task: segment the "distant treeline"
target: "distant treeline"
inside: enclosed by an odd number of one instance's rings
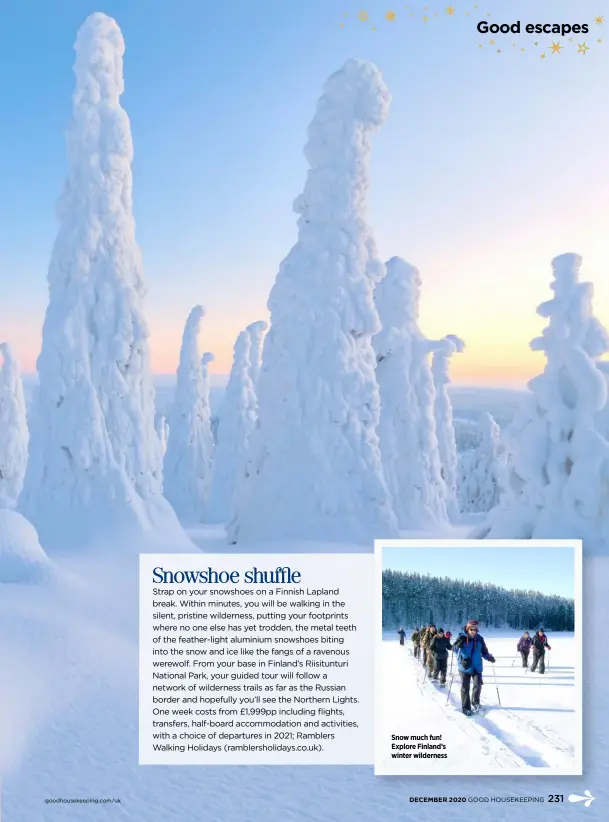
[[[458,630],[469,619],[478,619],[483,626],[498,628],[508,627],[519,630],[534,630],[541,625],[549,631],[574,631],[574,601],[560,596],[548,596],[532,590],[509,590],[494,585],[390,570],[384,570],[382,578],[382,621],[384,630],[393,630],[400,626],[411,627],[432,623],[445,629]]]

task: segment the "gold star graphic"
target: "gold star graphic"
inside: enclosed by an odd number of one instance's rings
[[[534,46],[538,46],[539,45],[537,40],[536,42],[535,40],[534,45]]]
[[[465,13],[465,16],[469,16],[470,14],[469,10],[468,12],[467,10]]]
[[[358,15],[357,16],[361,22],[365,22],[369,19],[369,15],[367,11],[360,11]]]
[[[494,39],[492,39],[489,41],[491,45],[494,45],[495,43]]]
[[[428,22],[429,19],[428,16],[424,16],[423,18],[423,22]]]
[[[446,14],[450,16],[454,16],[456,11],[456,10],[454,7],[450,6],[446,8]]]
[[[483,48],[483,44],[479,44],[478,46],[479,48]]]
[[[524,52],[525,50],[525,49],[523,46],[521,49],[521,52]]]
[[[552,42],[551,48],[551,52],[554,54],[559,54],[561,53],[561,49],[564,48],[560,43],[561,42]]]
[[[589,49],[590,51],[590,48],[585,42],[581,44],[578,44],[578,53],[584,54],[584,56]]]
[[[541,59],[545,59],[546,55],[547,54],[543,53],[539,56],[541,56]]]
[[[597,25],[602,25],[604,22],[604,17],[602,16],[597,16],[594,21]]]
[[[387,11],[385,18],[389,21],[395,21],[396,19],[396,13],[393,11]]]
[[[599,44],[603,42],[601,38],[597,38],[597,43],[599,43]]]
[[[376,31],[377,30],[375,26],[372,26],[371,29],[372,31]]]
[[[342,22],[340,25],[341,28],[344,28],[344,24]]]
[[[501,49],[497,49],[497,52],[500,53],[501,53]]]

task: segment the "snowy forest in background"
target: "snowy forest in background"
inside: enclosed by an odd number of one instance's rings
[[[473,615],[485,626],[498,629],[503,628],[534,631],[540,626],[551,631],[574,631],[574,600],[556,596],[545,595],[533,590],[510,590],[487,583],[444,578],[386,569],[382,575],[382,621],[383,629],[389,630],[404,626],[409,628],[433,623],[437,626],[455,632]]]

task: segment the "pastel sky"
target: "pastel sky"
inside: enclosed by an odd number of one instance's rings
[[[550,259],[569,250],[584,255],[584,275],[596,285],[596,313],[609,324],[609,189],[607,79],[609,75],[609,22],[595,26],[592,19],[607,12],[607,0],[454,1],[455,16],[446,15],[447,0],[405,4],[324,0],[104,0],[103,5],[89,0],[4,0],[0,38],[0,337],[12,341],[26,371],[34,371],[47,297],[46,270],[57,227],[53,209],[65,174],[64,132],[70,116],[74,36],[90,12],[102,10],[117,19],[126,40],[124,106],[131,119],[134,142],[135,212],[149,290],[147,308],[155,372],[168,373],[175,370],[184,320],[195,302],[207,308],[200,345],[216,353],[215,374],[228,373],[235,336],[248,322],[267,318],[266,301],[279,264],[297,238],[292,203],[302,189],[306,170],[302,148],[325,78],[353,56],[377,62],[394,97],[389,118],[374,140],[369,217],[383,259],[400,255],[420,268],[423,279],[421,328],[432,338],[453,332],[465,339],[468,349],[454,360],[453,379],[460,384],[521,385],[542,363],[527,347],[541,327],[534,307],[549,296]],[[592,23],[589,35],[568,38],[524,35],[479,35],[475,26],[480,21]],[[549,53],[551,40],[564,44],[562,54]],[[591,46],[586,54],[576,53],[582,39]],[[355,18],[362,8],[370,13],[366,23]],[[397,12],[393,22],[382,19],[388,9]]]
[[[548,595],[557,595],[572,599],[575,595],[575,549],[568,547],[521,547],[491,548],[484,546],[479,548],[440,547],[423,549],[387,547],[383,549],[382,565],[384,569],[477,582],[488,583],[509,589],[535,590]]]

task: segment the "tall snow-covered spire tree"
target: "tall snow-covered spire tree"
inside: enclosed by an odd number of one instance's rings
[[[202,371],[202,361],[198,344],[198,337],[204,313],[202,306],[195,306],[190,312],[184,330],[174,398],[169,418],[169,433],[164,463],[164,493],[183,523],[194,524],[202,520],[209,492],[213,451],[213,440],[211,431],[209,401],[206,397]]]
[[[251,376],[251,364],[250,360],[251,338],[247,330],[243,330],[235,341],[233,364],[220,411],[213,471],[210,501],[207,517],[208,522],[226,522],[234,515],[237,491],[243,479],[251,434],[256,424],[256,399]]]
[[[165,455],[167,448],[167,444],[169,432],[169,425],[166,416],[160,412],[156,412],[155,417],[155,428],[160,441],[163,456]]]
[[[248,326],[246,329],[250,336],[250,374],[255,391],[257,385],[262,364],[262,355],[264,338],[268,328],[268,323],[261,321],[256,321]]]
[[[26,405],[19,365],[10,345],[4,342],[0,344],[0,356],[2,363],[0,370],[0,506],[13,506],[18,499],[22,489],[27,464],[29,435]]]
[[[215,360],[214,354],[210,352],[206,352],[202,355],[201,362],[201,367],[203,387],[202,391],[203,401],[209,410],[210,419],[211,417],[211,404],[210,400],[211,388],[211,384],[209,372],[209,364]]]
[[[529,382],[530,395],[507,435],[508,464],[505,474],[506,489],[499,506],[492,511],[486,523],[474,531],[473,537],[506,538],[583,538],[585,551],[607,553],[609,542],[609,443],[597,429],[597,416],[607,404],[607,385],[596,359],[609,350],[609,335],[592,313],[593,286],[589,282],[579,282],[581,259],[577,254],[563,254],[552,261],[554,277],[551,287],[555,296],[538,307],[537,313],[549,321],[541,336],[532,341],[531,349],[545,353],[546,363],[544,372]]]
[[[129,526],[158,534],[165,525],[177,527],[175,516],[162,496],[162,448],[154,426],[154,392],[149,361],[148,331],[143,312],[144,284],[132,210],[132,143],[128,117],[122,108],[124,40],[115,20],[96,12],[85,21],[77,35],[72,119],[67,134],[68,175],[58,206],[59,228],[48,272],[49,302],[44,323],[42,349],[38,361],[39,380],[28,467],[23,494],[23,509],[38,528],[43,541],[78,542]]]
[[[457,487],[458,459],[452,405],[447,388],[451,381],[449,373],[450,359],[454,353],[461,353],[465,346],[463,341],[455,335],[447,335],[439,344],[432,357],[432,371],[435,393],[434,411],[442,476],[446,487],[446,498],[447,512],[450,520],[456,522],[459,518],[459,507],[457,497]]]
[[[386,277],[380,281],[375,290],[375,301],[382,327],[373,340],[377,363],[376,372],[381,398],[379,433],[384,471],[401,528],[434,528],[447,521],[445,485],[442,478],[434,414],[435,393],[429,362],[430,355],[441,344],[425,339],[418,326],[421,280],[418,270],[400,258],[394,257],[386,263]]]
[[[382,469],[376,428],[379,414],[379,398],[371,336],[379,330],[379,321],[373,300],[373,286],[385,273],[364,214],[372,133],[385,121],[391,98],[378,69],[370,63],[352,59],[328,79],[309,130],[305,153],[309,168],[304,190],[293,205],[298,217],[298,241],[281,265],[268,302],[272,322],[264,343],[264,364],[257,386],[259,424],[252,439],[252,451],[235,518],[229,530],[229,540],[294,539],[367,543],[375,537],[397,535],[397,526]]]

